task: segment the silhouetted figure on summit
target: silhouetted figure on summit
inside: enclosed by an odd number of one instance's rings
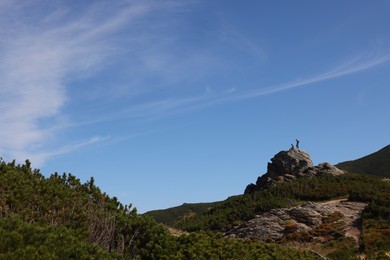
[[[290,150],[294,150],[295,149],[293,144],[291,144],[291,146]]]
[[[299,149],[299,144],[300,142],[297,138],[296,140],[296,148]]]

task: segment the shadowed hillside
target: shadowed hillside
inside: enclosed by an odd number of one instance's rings
[[[361,158],[356,160],[348,161],[337,164],[336,166],[344,170],[351,172],[361,173],[366,174],[386,177],[390,178],[390,144],[380,150],[367,156]]]
[[[161,210],[155,210],[147,212],[144,214],[155,218],[159,222],[165,224],[169,226],[173,226],[179,221],[186,217],[189,217],[206,212],[213,207],[218,205],[222,202],[213,202],[209,203],[185,203],[180,206],[165,209]]]

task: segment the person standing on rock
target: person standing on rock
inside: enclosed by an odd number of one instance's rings
[[[296,140],[296,147],[299,151],[299,144],[300,142],[297,138]]]

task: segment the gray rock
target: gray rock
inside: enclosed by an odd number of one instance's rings
[[[272,163],[268,163],[268,173],[271,177],[273,176],[286,175],[286,174],[295,175],[301,172],[303,172],[310,167],[314,166],[313,165],[310,155],[304,151],[295,149],[294,150],[290,149],[289,151],[282,151],[275,155],[271,160]]]
[[[303,150],[295,149],[291,149],[287,151],[282,151],[275,155],[268,164],[266,173],[258,178],[255,184],[249,184],[246,188],[244,193],[249,194],[265,188],[269,187],[288,181],[292,181],[298,178],[310,178],[314,176],[319,176],[325,174],[330,174],[336,176],[346,173],[329,163],[322,163],[317,166],[313,166],[312,160],[309,154]]]
[[[324,207],[322,207],[318,204],[310,202],[311,203],[306,203],[298,207],[293,208],[288,212],[291,217],[296,221],[300,223],[302,223],[312,228],[315,227],[319,226],[322,222],[322,218],[331,214],[332,214],[332,210],[328,210]]]
[[[253,219],[245,222],[233,229],[225,233],[225,236],[233,238],[244,238],[278,241],[284,238],[288,233],[299,232],[308,232],[321,225],[323,220],[335,213],[336,211],[341,213],[343,217],[340,221],[346,223],[346,227],[344,229],[345,235],[353,234],[353,228],[358,229],[352,225],[360,218],[360,216],[366,204],[357,202],[349,202],[342,199],[322,203],[307,202],[299,206],[288,208],[271,209],[271,210],[265,213],[258,215]]]
[[[341,175],[345,173],[345,171],[341,170],[329,163],[325,162],[326,163],[321,163],[316,167],[316,175],[330,174],[334,176],[336,176]]]
[[[282,240],[284,227],[280,224],[281,220],[276,216],[271,213],[266,213],[242,224],[233,230],[226,233],[225,235],[230,237],[239,238],[249,238],[254,239],[259,238],[275,240]]]

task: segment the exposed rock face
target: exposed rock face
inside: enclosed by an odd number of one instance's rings
[[[266,213],[257,216],[253,219],[243,223],[236,228],[225,233],[226,236],[234,238],[243,238],[267,240],[278,241],[285,237],[288,234],[296,232],[308,232],[320,226],[326,218],[331,216],[337,212],[340,214],[340,218],[336,220],[344,225],[341,231],[346,235],[347,235],[356,228],[354,225],[360,217],[361,213],[366,205],[365,203],[353,202],[349,202],[345,200],[336,200],[325,203],[318,203],[308,202],[302,205],[296,207],[288,208],[273,209]]]
[[[296,149],[291,149],[288,151],[282,151],[275,155],[268,164],[266,173],[258,178],[255,184],[249,184],[245,190],[245,195],[259,190],[268,187],[284,182],[293,180],[299,178],[308,178],[325,174],[338,175],[346,173],[329,163],[322,163],[317,166],[313,166],[313,163],[309,154],[302,150]]]
[[[271,177],[283,175],[296,175],[306,170],[313,165],[310,155],[304,151],[295,149],[291,149],[288,151],[282,151],[277,154],[271,159],[271,163],[268,163],[268,173]]]
[[[341,170],[338,168],[329,163],[325,162],[326,163],[320,163],[318,166],[314,167],[314,169],[316,173],[316,175],[329,174],[336,176],[341,175],[345,173],[345,171]]]

